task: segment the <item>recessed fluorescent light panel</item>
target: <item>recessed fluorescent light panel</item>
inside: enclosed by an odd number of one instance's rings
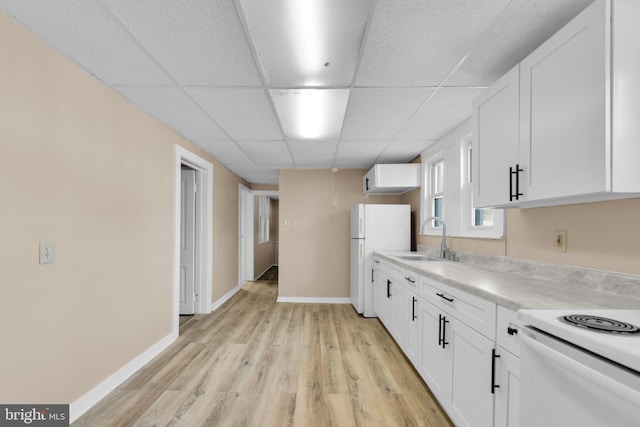
[[[373,4],[372,0],[239,0],[251,37],[259,58],[267,84],[272,87],[299,87],[348,86],[352,82],[367,21]]]
[[[291,139],[335,139],[339,138],[346,109],[349,93],[349,89],[293,89],[270,90],[271,95],[286,136]]]

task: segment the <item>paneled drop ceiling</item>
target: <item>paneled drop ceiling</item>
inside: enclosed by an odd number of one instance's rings
[[[408,162],[471,115],[471,100],[593,1],[590,0],[163,0],[0,0],[0,10],[154,117],[187,138],[251,183],[277,184],[280,168],[367,168],[376,163]],[[325,110],[313,110],[312,120],[298,115],[318,92],[324,94]],[[335,128],[327,133],[303,130],[301,121],[317,126],[327,113],[334,113],[325,119]]]

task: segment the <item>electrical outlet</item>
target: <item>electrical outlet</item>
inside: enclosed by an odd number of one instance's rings
[[[39,264],[48,264],[54,262],[54,241],[41,241],[39,248]]]
[[[554,230],[555,251],[560,252],[567,252],[567,231],[565,230]]]

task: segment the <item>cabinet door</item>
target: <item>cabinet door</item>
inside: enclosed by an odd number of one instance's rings
[[[484,427],[493,425],[494,397],[492,390],[492,370],[494,342],[485,337],[452,317],[446,331],[446,340],[450,342],[449,379],[451,387],[450,396],[449,414],[457,427],[470,426]]]
[[[447,366],[446,362],[448,350],[441,345],[441,318],[443,314],[440,310],[431,303],[421,300],[418,317],[420,323],[421,343],[420,359],[417,368],[421,376],[435,396],[446,409],[448,400],[447,395],[448,385],[447,387],[448,376],[445,370]]]
[[[509,167],[515,167],[519,162],[519,134],[520,130],[519,101],[519,68],[517,65],[477,98],[473,103],[473,118],[472,126],[474,137],[472,145],[472,172],[474,207],[487,207],[508,204],[510,192],[510,181],[512,177],[509,172]]]
[[[409,304],[403,309],[406,314],[407,330],[405,347],[404,352],[416,368],[418,368],[420,360],[421,341],[420,328],[420,318],[419,318],[421,302],[415,293],[407,290],[407,296],[405,301]]]
[[[495,382],[499,387],[495,389],[495,427],[517,427],[519,424],[519,395],[520,359],[502,347],[498,347],[497,353],[500,357],[496,359]]]
[[[520,63],[521,77],[521,157],[526,165],[524,194],[528,201],[587,194],[610,190],[610,136],[607,130],[608,110],[609,61],[608,60],[609,22],[606,1],[594,3]]]
[[[403,285],[392,279],[391,313],[391,329],[390,331],[396,342],[401,348],[404,348],[406,339],[407,327],[408,325],[406,320],[407,318],[406,310],[407,292]]]
[[[387,323],[386,319],[387,293],[387,282],[388,278],[382,269],[375,268],[374,271],[373,294],[373,300],[374,312],[383,324]]]

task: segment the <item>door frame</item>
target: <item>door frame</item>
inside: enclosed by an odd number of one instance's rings
[[[254,219],[253,215],[254,205],[254,198],[253,191],[241,183],[239,185],[239,206],[238,249],[238,286],[242,286],[244,282],[253,280],[254,268]],[[243,222],[245,225],[245,231],[246,237],[243,242],[242,236]],[[245,248],[246,257],[242,257],[243,249],[243,244]],[[243,197],[246,197],[246,203],[243,204]]]
[[[179,145],[174,145],[174,258],[173,281],[173,333],[177,336],[179,331],[180,249],[180,215],[181,193],[181,165],[186,165],[196,170],[196,183],[198,190],[196,196],[196,234],[195,255],[196,271],[195,275],[196,281],[195,288],[198,294],[198,301],[195,308],[197,314],[211,313],[212,301],[213,252],[213,164]]]

